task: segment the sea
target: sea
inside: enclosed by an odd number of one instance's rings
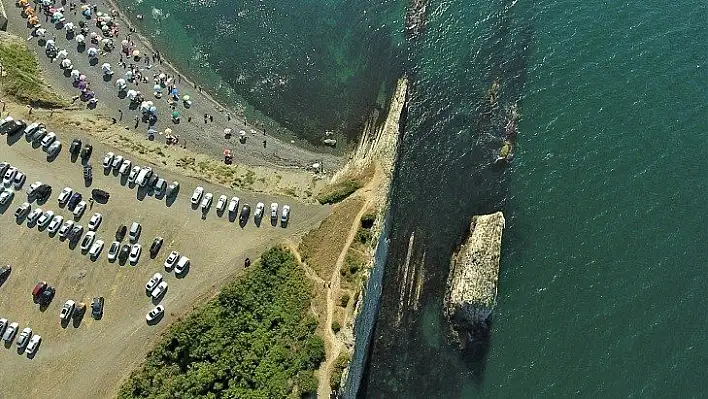
[[[426,25],[414,38],[404,30],[406,1],[256,0],[118,0],[128,13],[145,15],[139,26],[166,56],[222,99],[242,107],[251,118],[268,118],[315,143],[326,129],[353,141],[372,110],[383,110],[396,78],[405,74],[410,83],[410,101],[401,129],[400,151],[394,174],[384,233],[365,310],[357,329],[371,333],[359,337],[347,396],[368,398],[579,397],[702,397],[707,389],[705,366],[708,360],[708,228],[704,222],[708,207],[708,14],[707,2],[640,0],[591,2],[546,0],[466,0],[428,1]],[[488,335],[473,352],[458,349],[441,312],[450,257],[468,230],[472,215],[502,210],[506,218],[497,301]],[[520,115],[513,161],[503,166],[493,164],[508,117],[515,108]]]

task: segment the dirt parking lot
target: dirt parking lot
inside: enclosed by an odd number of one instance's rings
[[[292,198],[242,192],[166,172],[155,165],[149,165],[161,176],[181,183],[181,191],[173,205],[123,185],[119,177],[104,174],[100,161],[108,150],[132,160],[131,155],[107,147],[85,136],[79,138],[94,145],[91,162],[94,167],[94,177],[91,187],[85,187],[80,160],[74,163],[69,160],[68,147],[75,134],[56,131],[64,146],[59,157],[49,163],[41,148],[35,149],[23,136],[0,136],[0,161],[8,162],[27,175],[27,182],[16,194],[11,204],[0,209],[0,264],[13,266],[12,273],[0,288],[0,316],[19,323],[21,329],[28,326],[44,338],[34,360],[18,354],[15,347],[0,346],[0,398],[38,397],[87,398],[114,396],[119,384],[142,359],[168,325],[213,294],[231,277],[242,272],[245,257],[253,259],[266,247],[289,239],[296,240],[328,215],[330,208],[301,203]],[[96,203],[77,221],[85,227],[94,211],[102,213],[103,219],[96,236],[105,241],[105,247],[98,260],[93,262],[77,247],[70,249],[68,242],[16,221],[13,211],[27,199],[25,190],[36,180],[51,184],[53,191],[50,199],[39,207],[69,218],[71,212],[58,206],[57,195],[67,185],[88,199],[92,188],[100,188],[112,193],[107,204]],[[118,225],[130,225],[135,220],[144,226],[140,241],[143,252],[136,267],[108,262],[106,256]],[[258,201],[266,203],[266,216],[260,228],[253,223],[253,216],[243,229],[225,214],[219,218],[214,209],[220,194],[235,195],[253,208]],[[67,298],[89,305],[93,296],[105,296],[104,318],[92,320],[89,308],[80,325],[62,328],[59,321],[59,311]],[[153,273],[160,271],[170,286],[161,303],[166,307],[166,315],[158,325],[148,326],[144,315],[154,306],[143,287]],[[164,270],[162,263],[171,250],[177,250],[191,259],[191,267],[186,277],[178,278]],[[44,312],[32,300],[31,291],[37,280],[43,280],[56,287],[56,297]],[[189,198],[197,184],[214,194],[214,204],[206,216],[192,209]],[[272,226],[268,219],[270,202],[291,205],[291,221],[286,228]],[[150,259],[148,248],[155,236],[164,236],[164,244],[156,259]]]

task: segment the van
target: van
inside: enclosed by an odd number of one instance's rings
[[[141,225],[137,222],[133,222],[129,231],[129,238],[131,242],[136,242],[138,239],[140,235],[141,231]]]

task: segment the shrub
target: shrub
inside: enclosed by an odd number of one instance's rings
[[[318,201],[322,204],[334,204],[342,201],[348,197],[357,190],[363,186],[358,180],[348,179],[337,183],[331,186],[318,196]]]
[[[335,320],[334,322],[333,320],[331,327],[332,331],[336,334],[337,333],[341,330],[341,326],[339,322]]]
[[[346,293],[345,293],[341,296],[340,301],[340,303],[342,307],[346,307],[348,305],[350,298],[350,296]]]

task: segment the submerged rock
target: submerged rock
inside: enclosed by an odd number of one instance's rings
[[[477,335],[488,333],[488,321],[496,301],[502,231],[505,225],[505,220],[501,211],[493,214],[474,216],[470,228],[470,236],[451,259],[451,265],[444,304],[444,312],[450,323],[454,333],[458,336],[460,345],[464,347],[475,341]]]

